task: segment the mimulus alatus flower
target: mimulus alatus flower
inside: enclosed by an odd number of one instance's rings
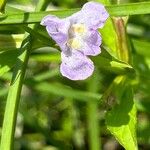
[[[108,14],[106,10],[102,4],[94,2],[89,2],[84,5],[80,11],[66,18],[61,19],[55,16],[49,15],[43,18],[42,22],[41,20],[41,25],[46,26],[46,29],[48,33],[52,38],[52,39],[56,41],[62,51],[61,54],[62,62],[60,68],[62,75],[72,80],[83,80],[91,76],[94,70],[94,66],[93,62],[86,56],[95,56],[99,54],[100,54],[101,37],[100,34],[97,29],[103,27],[105,22],[109,15]]]

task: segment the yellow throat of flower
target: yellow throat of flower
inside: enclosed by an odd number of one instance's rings
[[[74,49],[79,50],[81,48],[82,44],[82,39],[85,34],[86,34],[87,30],[86,26],[83,24],[73,24],[70,29],[71,33],[70,31],[71,37],[68,41],[67,44],[71,49]]]
[[[81,47],[81,41],[77,38],[71,38],[73,39],[69,39],[67,43],[70,48],[75,49],[80,49]]]
[[[85,33],[86,31],[86,26],[83,24],[73,24],[71,28],[74,33],[77,34],[81,35]]]

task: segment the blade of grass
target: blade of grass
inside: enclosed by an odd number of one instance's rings
[[[100,134],[100,129],[98,117],[98,101],[95,101],[95,100],[91,98],[87,103],[87,114],[88,130],[88,134],[89,144],[90,150],[101,150],[101,145],[100,136],[99,138]],[[92,79],[91,77],[90,83],[89,81],[88,88],[89,92],[96,93],[98,92],[99,83],[99,79],[98,72],[96,71],[93,77]]]
[[[26,24],[39,23],[44,16],[51,14],[51,15],[55,15],[62,18],[62,17],[66,17],[80,10],[78,9],[71,9],[67,10],[62,10],[52,11],[34,12],[29,12],[13,14],[8,14],[0,17],[0,25],[11,24]],[[140,2],[138,3],[131,3],[118,5],[114,5],[106,6],[107,11],[109,12],[110,16],[122,16],[133,15],[146,14],[150,14],[150,2]]]
[[[25,73],[25,69],[28,61],[30,46],[30,42],[28,42],[20,48],[21,55],[20,53],[20,55],[17,59],[16,65],[15,66],[13,75],[12,80],[10,86],[8,95],[6,105],[4,118],[2,131],[1,144],[0,149],[7,150],[11,150],[13,146],[13,140],[14,136],[15,128],[17,113],[19,102],[21,90],[23,82],[24,75]],[[25,41],[28,36],[26,34]]]
[[[52,83],[50,84],[45,82],[39,83],[38,81],[38,84],[33,85],[33,84],[32,82],[32,87],[37,90],[41,92],[42,93],[52,94],[64,97],[66,97],[74,99],[83,101],[87,101],[91,99],[95,100],[96,101],[100,100],[101,96],[100,94],[96,93],[89,92],[77,90],[71,88],[65,85]],[[27,85],[31,84],[31,81],[29,81],[26,83]]]
[[[5,112],[4,117],[2,132],[0,149],[3,150],[11,150],[13,149],[14,135],[16,123],[18,109],[21,91],[23,83],[25,73],[29,57],[32,44],[31,42],[32,38],[28,33],[26,33],[20,49],[20,55],[17,60],[14,70],[12,80],[10,86],[6,104]],[[42,9],[45,9],[45,0],[40,0],[37,6],[36,12]],[[36,28],[35,24],[32,28]]]
[[[59,74],[59,68],[56,68],[50,71],[49,70],[47,71],[34,76],[33,80],[38,82],[49,79]]]

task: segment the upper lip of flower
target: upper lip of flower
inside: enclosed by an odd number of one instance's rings
[[[99,47],[101,43],[101,39],[100,35],[97,30],[99,28],[103,27],[104,24],[109,15],[108,14],[103,5],[100,4],[95,2],[88,2],[82,7],[81,11],[80,11],[76,13],[71,16],[64,19],[60,19],[57,17],[49,15],[49,16],[44,17],[44,18],[41,22],[42,25],[45,25],[47,30],[49,34],[56,42],[60,47],[62,51],[62,55],[66,55],[62,57],[61,71],[63,75],[73,80],[85,79],[91,75],[94,69],[93,62],[89,59],[87,59],[87,55],[91,55],[94,56],[99,54],[100,53],[100,49]],[[72,64],[76,63],[77,65],[71,67],[68,61],[67,62],[68,57]],[[84,67],[80,64],[84,64]],[[82,74],[82,70],[83,72],[85,74]],[[78,50],[79,51],[74,51],[74,50]]]

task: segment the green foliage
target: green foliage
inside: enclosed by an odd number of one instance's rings
[[[14,65],[17,59],[18,53],[18,51],[14,50],[15,51],[11,50],[13,51],[5,51],[1,53],[0,54],[0,76],[1,76],[5,73],[9,71]]]
[[[150,43],[146,41],[143,41],[134,39],[133,41],[133,45],[139,55],[142,55],[146,57],[150,57],[150,50],[149,52],[150,47]]]
[[[1,0],[0,3],[0,13],[3,13],[5,9],[6,1],[7,0]]]
[[[90,78],[84,81],[71,81],[65,78],[60,75],[59,65],[61,61],[59,48],[46,32],[45,28],[39,25],[42,18],[49,14],[55,15],[62,18],[77,12],[86,1],[84,0],[79,1],[75,0],[52,0],[50,4],[48,0],[31,1],[19,0],[8,0],[7,5],[5,0],[1,0],[0,3],[0,124],[1,150],[21,150],[55,150],[59,149],[64,150],[78,149],[76,150],[91,150],[110,149],[109,145],[115,149],[137,150],[138,148],[144,150],[149,149],[150,142],[149,138],[150,96],[149,92],[150,86],[150,27],[150,2],[138,2],[134,0],[124,3],[124,1],[113,1],[113,5],[107,0],[95,0],[98,2],[105,4],[110,16],[103,28],[99,30],[102,36],[101,54],[91,58],[95,65],[95,72]],[[32,9],[37,5],[36,12]],[[52,10],[53,6],[60,9]],[[21,94],[22,85],[23,89]],[[47,11],[43,11],[47,8]]]
[[[126,150],[137,150],[137,146],[136,135],[135,130],[136,132],[136,110],[135,105],[133,101],[133,94],[132,89],[128,83],[125,82],[129,82],[125,80],[124,77],[119,77],[114,80],[112,88],[112,96],[116,102],[115,106],[113,107],[111,111],[108,111],[106,118],[106,123],[107,127],[110,131],[115,137],[123,146]],[[109,100],[108,98],[108,102],[109,104]]]
[[[49,14],[55,15],[62,18],[65,17],[66,17],[74,13],[80,9],[70,9],[68,10],[64,10],[52,11],[34,12],[29,13],[29,12],[13,14],[6,14],[1,16],[0,21],[0,25],[13,24],[26,24],[36,23],[40,22],[43,17]],[[114,5],[106,6],[106,8],[111,16],[121,16],[132,15],[145,14],[149,14],[150,12],[150,2],[144,2],[142,3],[125,4],[119,5]]]
[[[118,58],[117,49],[117,33],[116,33],[114,25],[113,20],[112,18],[108,18],[104,27],[101,31],[100,29],[100,33],[102,34],[103,40],[103,44],[105,44],[106,48],[106,49],[113,57]],[[103,3],[105,5],[110,5],[110,4],[109,0],[97,0],[97,2]]]
[[[93,93],[81,91],[75,90],[75,89],[73,90],[70,88],[64,85],[56,84],[52,84],[44,83],[44,82],[40,84],[39,82],[37,85],[36,84],[34,88],[39,91],[41,92],[52,94],[50,93],[60,96],[65,96],[63,97],[73,98],[79,100],[88,101],[88,99],[94,99],[95,102],[95,100],[98,101],[101,97],[102,96],[96,93]],[[33,87],[33,84],[32,85]]]

